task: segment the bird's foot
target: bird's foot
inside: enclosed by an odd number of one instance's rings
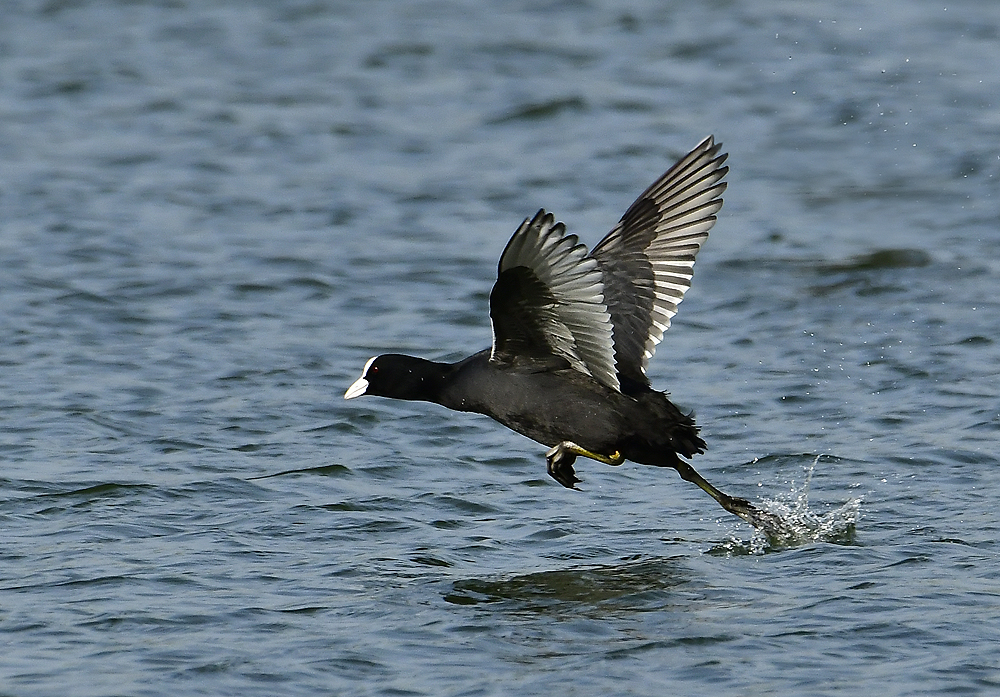
[[[548,474],[566,488],[577,489],[575,484],[581,481],[576,475],[573,466],[577,456],[573,453],[563,448],[561,443],[551,449],[546,453],[547,469]]]
[[[754,527],[762,531],[773,538],[783,538],[792,537],[795,531],[783,520],[779,516],[759,508],[747,500],[739,497],[733,497],[723,494],[719,502],[725,510],[739,517]]]
[[[590,451],[571,441],[563,441],[552,448],[546,453],[547,467],[548,474],[565,487],[576,489],[575,484],[580,481],[576,476],[572,466],[578,456],[584,456],[606,464],[618,466],[625,461],[624,457],[617,449],[610,457]]]

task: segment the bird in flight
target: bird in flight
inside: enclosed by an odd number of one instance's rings
[[[489,302],[493,338],[491,347],[451,365],[393,353],[369,358],[360,377],[345,391],[346,400],[365,395],[433,402],[454,410],[483,414],[546,446],[547,472],[560,484],[573,489],[578,481],[573,465],[579,455],[614,466],[627,461],[675,469],[683,479],[699,486],[725,509],[763,530],[781,530],[780,520],[746,500],[723,493],[698,474],[685,459],[704,451],[705,444],[692,417],[680,411],[663,392],[653,390],[645,370],[690,285],[695,258],[722,208],[727,156],[710,135],[653,183],[637,198],[610,232],[590,251],[544,208],[519,226],[503,251]]]

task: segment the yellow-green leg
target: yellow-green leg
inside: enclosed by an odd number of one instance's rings
[[[761,510],[745,499],[728,495],[720,491],[706,480],[687,463],[679,458],[676,467],[682,479],[695,484],[713,498],[726,510],[744,520],[753,526],[761,529],[772,536],[789,535],[793,532],[778,516]]]
[[[624,456],[616,450],[612,455],[608,456],[590,451],[571,441],[564,441],[551,448],[546,454],[546,458],[549,459],[563,457],[567,454],[571,454],[574,456],[583,456],[607,464],[615,466],[621,465],[625,460]]]

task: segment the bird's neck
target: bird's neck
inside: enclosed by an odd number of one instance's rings
[[[449,377],[456,370],[453,364],[435,362],[420,358],[411,358],[407,370],[407,377],[397,387],[397,392],[391,396],[398,399],[441,403],[442,393]]]
[[[484,413],[481,403],[484,394],[489,394],[490,387],[488,382],[483,382],[483,378],[487,375],[490,351],[487,349],[453,364],[435,364],[441,371],[434,399],[429,400],[453,410]]]

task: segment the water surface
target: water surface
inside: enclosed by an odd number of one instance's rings
[[[368,695],[610,694],[829,695],[993,694],[1000,685],[998,494],[1000,221],[998,125],[1000,5],[976,0],[870,8],[851,2],[592,2],[386,2],[5,2],[0,30],[0,519],[4,532],[0,556],[0,693],[15,695],[335,694]],[[451,361],[489,345],[488,297],[500,251],[520,221],[544,205],[593,245],[649,181],[710,132],[732,153],[726,204],[696,266],[695,283],[649,369],[654,384],[697,415],[710,449],[694,463],[718,487],[794,514],[812,535],[772,545],[669,471],[581,462],[582,492],[565,490],[545,476],[542,447],[475,416],[432,406],[340,397],[371,354],[395,350]]]

